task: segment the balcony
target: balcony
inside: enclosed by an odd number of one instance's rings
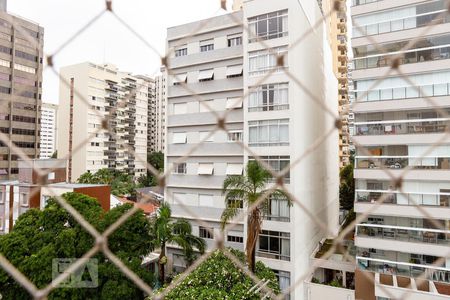
[[[357,256],[356,258],[358,267],[363,270],[367,270],[378,273],[383,274],[393,275],[397,275],[416,278],[424,276],[428,279],[432,281],[446,283],[450,283],[450,270],[446,268],[409,263],[404,263],[392,261],[381,259],[370,258]]]
[[[402,169],[408,167],[411,169],[430,170],[450,170],[450,156],[446,157],[429,157],[401,156],[355,156],[355,164],[357,169],[377,169],[381,168],[394,169]]]
[[[420,14],[416,16],[398,19],[391,21],[382,22],[358,27],[356,26],[353,27],[353,38],[380,34],[404,30],[426,26],[433,22],[433,25],[444,24],[450,22],[450,18],[447,14],[442,14],[447,10],[442,10],[438,11]]]
[[[368,4],[381,1],[383,0],[352,0],[352,5],[350,6],[356,6],[361,5]]]
[[[414,206],[420,205],[421,206],[428,206],[446,208],[450,208],[450,193],[403,193],[398,191],[378,190],[366,190],[356,189],[355,192],[356,199],[356,203],[374,203],[383,196],[384,198],[383,204],[388,204]]]
[[[448,129],[448,124],[450,119],[444,118],[436,118],[434,119],[427,119],[405,120],[382,121],[360,122],[355,122],[356,136],[370,135],[388,135],[411,134],[438,133],[445,133]]]

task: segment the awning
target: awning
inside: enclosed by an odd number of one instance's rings
[[[243,104],[242,98],[240,97],[235,97],[233,98],[227,98],[226,105],[226,109],[229,109],[242,108]]]
[[[243,164],[227,164],[226,175],[242,175],[243,171]]]
[[[226,75],[227,77],[236,76],[242,75],[243,71],[243,66],[241,65],[237,65],[233,66],[228,66],[227,68]]]
[[[209,80],[213,79],[214,74],[214,70],[213,69],[209,69],[207,70],[201,70],[199,74],[198,80],[200,81],[205,80]]]
[[[214,164],[212,163],[200,163],[198,169],[198,175],[212,175],[213,173],[214,168]]]
[[[187,74],[185,73],[181,74],[174,75],[173,83],[175,84],[178,83],[178,84],[181,83],[186,83],[187,79]]]
[[[173,133],[173,143],[176,144],[185,144],[187,141],[187,134],[185,133]]]

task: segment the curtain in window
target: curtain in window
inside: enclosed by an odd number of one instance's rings
[[[281,239],[281,255],[289,257],[290,255],[290,240],[288,239]]]
[[[289,218],[290,216],[290,208],[288,202],[289,201],[282,199],[284,200],[278,200],[280,204],[279,209],[279,215],[282,217]]]
[[[283,125],[280,125],[279,132],[280,138],[278,139],[282,142],[289,142],[289,129],[288,124],[282,124]]]

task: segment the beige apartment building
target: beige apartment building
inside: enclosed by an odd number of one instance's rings
[[[43,48],[44,29],[34,22],[9,14],[6,10],[6,1],[0,1],[0,132],[8,138],[8,143],[0,142],[0,179],[16,179],[18,175],[18,155],[12,149],[13,145],[19,148],[26,155],[31,158],[39,158],[39,148],[40,112],[42,88]]]
[[[88,171],[93,172],[103,168],[108,168],[125,171],[136,177],[146,173],[146,160],[148,149],[148,131],[149,103],[152,97],[151,93],[153,80],[144,76],[135,76],[129,73],[120,71],[113,65],[98,65],[87,62],[61,68],[60,75],[62,79],[60,85],[60,101],[58,113],[58,158],[68,158],[68,174],[69,182],[75,182],[80,175]],[[108,115],[108,130],[102,130],[102,123]]]
[[[409,299],[450,299],[450,140],[448,136],[450,104],[450,26],[448,14],[448,2],[441,0],[353,0],[351,11],[353,26],[352,46],[354,55],[352,76],[356,97],[353,107],[354,115],[354,139],[356,146],[356,160],[354,176],[356,180],[355,213],[368,215],[356,228],[355,244],[357,248],[356,299],[403,299],[407,295]],[[403,79],[396,71],[386,75],[395,56],[399,56],[399,68],[410,80]],[[411,169],[404,175],[401,183],[393,183],[391,176],[400,177],[407,167]],[[385,202],[375,208],[375,203],[380,197],[384,197]],[[430,21],[437,25],[425,30]],[[414,39],[409,50],[402,49]],[[364,274],[373,277],[374,283],[366,278]]]
[[[40,159],[48,159],[52,157],[56,150],[56,136],[57,110],[58,106],[54,104],[46,103],[42,103],[41,110],[40,138]]]
[[[167,92],[165,68],[163,67],[160,75],[155,76],[154,81],[154,99],[151,110],[152,133],[149,136],[149,141],[151,144],[150,151],[165,152],[165,137],[166,115]]]

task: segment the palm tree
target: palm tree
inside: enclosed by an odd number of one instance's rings
[[[221,216],[222,230],[224,230],[226,224],[238,215],[241,210],[240,200],[248,208],[247,215],[247,227],[246,254],[247,262],[252,272],[255,272],[255,256],[256,244],[260,234],[262,221],[265,215],[269,214],[270,201],[269,196],[276,195],[285,197],[291,206],[291,203],[288,197],[282,190],[276,189],[270,192],[265,188],[272,178],[272,174],[265,169],[256,161],[251,161],[246,165],[246,175],[231,175],[226,178],[223,183],[223,194],[225,194],[225,203],[226,207]],[[252,207],[264,194],[266,196],[259,205]]]
[[[167,203],[163,203],[159,209],[158,215],[152,220],[151,232],[153,237],[152,246],[161,250],[158,261],[159,277],[160,283],[163,285],[165,281],[165,264],[167,263],[166,250],[167,244],[175,244],[181,247],[188,262],[191,263],[195,258],[194,253],[194,249],[196,249],[203,254],[206,248],[206,242],[201,238],[197,237],[192,234],[192,228],[190,223],[183,219],[173,220],[171,217],[171,208]]]

